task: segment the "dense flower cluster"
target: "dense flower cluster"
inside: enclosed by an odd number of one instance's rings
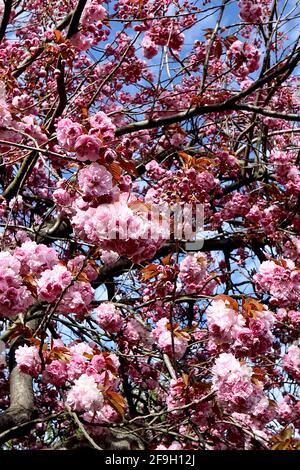
[[[25,241],[21,246],[16,248],[14,255],[19,261],[21,264],[20,272],[22,276],[29,274],[37,275],[42,273],[45,270],[53,268],[58,262],[58,255],[56,250],[43,244],[37,244],[33,241]]]
[[[255,23],[258,21],[262,21],[266,12],[266,8],[269,4],[271,0],[239,0],[238,5],[240,9],[240,17],[245,21],[251,23]]]
[[[172,357],[174,354],[176,358],[179,359],[183,356],[186,350],[188,345],[189,336],[186,332],[180,331],[177,326],[172,332],[172,328],[167,318],[162,318],[157,322],[156,327],[153,331],[152,334],[153,337],[157,342],[158,347]]]
[[[107,14],[106,9],[96,1],[94,0],[88,0],[83,11],[81,18],[81,22],[83,26],[88,26],[92,23],[105,19],[105,18]]]
[[[95,162],[100,160],[102,154],[105,150],[107,145],[114,139],[115,127],[110,118],[103,112],[100,111],[89,119],[90,129],[88,134],[82,125],[67,118],[60,119],[57,124],[57,138],[60,145],[66,150],[76,152],[78,160],[83,161],[90,161]],[[94,5],[98,8],[103,8],[100,6]]]
[[[251,73],[256,71],[259,67],[260,63],[260,54],[259,49],[252,45],[248,43],[243,43],[237,39],[228,49],[227,54],[228,60],[234,64],[233,72],[239,79],[243,80]]]
[[[23,345],[25,346],[20,346],[16,351],[15,356],[16,361],[21,371],[34,377],[35,377],[39,374],[41,365],[41,360],[38,349],[34,346]]]
[[[112,189],[112,177],[111,173],[106,170],[104,166],[97,164],[99,163],[94,163],[79,171],[78,176],[78,182],[81,190],[86,196],[95,197],[104,195],[109,193]]]
[[[147,192],[145,196],[146,203],[160,205],[173,203],[174,205],[180,202],[181,206],[185,203],[189,204],[202,203],[207,202],[211,194],[218,191],[219,181],[212,172],[206,170],[202,171],[198,171],[194,168],[186,169],[181,169],[177,171],[165,171],[163,168],[157,169],[157,162],[152,161],[146,166],[148,175],[156,181],[155,187],[151,187]]]
[[[82,374],[79,378],[74,381],[74,384],[70,390],[67,395],[67,403],[76,411],[82,412],[83,411],[90,411],[93,413],[102,409],[103,403],[103,399],[101,391],[99,390],[96,382],[93,376],[90,376],[86,374]]]
[[[14,316],[25,311],[33,303],[33,299],[31,293],[24,284],[21,275],[21,264],[19,260],[8,252],[0,252],[0,307],[1,305],[0,316]]]
[[[57,126],[57,138],[59,143],[64,149],[69,151],[73,151],[75,146],[76,141],[83,133],[83,127],[79,123],[73,122],[70,118],[59,119]]]
[[[300,380],[300,349],[297,345],[293,345],[289,347],[289,348],[286,355],[285,354],[284,359],[283,361],[285,370],[286,370],[291,377],[298,381]]]
[[[62,294],[63,290],[70,285],[72,280],[72,276],[65,266],[57,264],[52,270],[48,269],[43,272],[40,277],[37,283],[37,292],[41,300],[44,300],[48,302],[52,302],[56,300],[60,294]]]
[[[85,210],[78,209],[76,215],[73,217],[72,222],[78,234],[89,242],[96,244],[105,250],[117,252],[120,256],[124,255],[129,257],[136,261],[151,258],[163,242],[163,226],[156,220],[149,220],[138,212],[141,206],[138,201],[135,203],[127,204],[128,195],[124,194],[121,199],[113,204],[102,204],[95,208],[89,208]]]
[[[184,259],[180,264],[179,269],[179,279],[183,282],[184,289],[187,293],[191,293],[200,292],[207,294],[211,294],[215,287],[215,283],[207,272],[207,258],[205,254],[200,253],[196,253],[193,255],[187,255]]]
[[[268,310],[261,304],[253,305],[245,303],[240,314],[237,303],[232,305],[229,301],[220,299],[213,301],[211,305],[206,309],[207,323],[212,349],[216,346],[224,350],[232,349],[237,355],[254,357],[258,354],[262,354],[270,350],[274,338],[272,332],[275,320],[273,313]]]
[[[268,293],[270,296],[270,301],[272,304],[284,306],[291,306],[297,304],[300,299],[300,274],[293,261],[287,259],[280,262],[276,262],[272,260],[263,262],[260,267],[258,273],[254,275],[254,280],[257,286],[258,290]]]
[[[124,322],[120,314],[116,308],[113,303],[102,303],[96,310],[96,320],[99,325],[106,331],[110,333],[116,333],[122,329]]]
[[[258,403],[262,396],[262,387],[251,380],[252,373],[250,368],[245,364],[241,364],[232,354],[222,353],[216,360],[215,364],[212,369],[213,379],[213,384],[217,392],[218,398],[225,408],[230,409],[235,409],[248,410],[254,407]]]
[[[180,26],[179,22],[171,21],[166,18],[165,19],[151,22],[151,27],[146,33],[141,43],[143,50],[144,55],[147,59],[151,59],[157,54],[159,49],[158,46],[166,46],[170,47],[176,51],[180,50],[183,44],[184,40],[184,34],[180,30]]]
[[[66,399],[67,404],[75,411],[86,413],[85,417],[90,421],[102,422],[109,411],[105,393],[106,390],[117,390],[119,382],[116,375],[119,365],[117,358],[113,355],[104,353],[100,354],[91,347],[84,343],[75,343],[66,347],[61,340],[56,340],[51,350],[43,348],[43,353],[45,365],[42,375],[43,382],[47,384],[51,384],[57,387],[67,386]],[[41,371],[41,359],[39,353],[39,349],[35,346],[29,346],[25,345],[19,347],[16,351],[16,360],[18,368],[23,372],[37,378]],[[102,411],[104,407],[104,417],[101,413],[95,417],[96,412]]]
[[[241,314],[240,314],[234,309],[225,301],[221,300],[217,300],[212,303],[212,305],[207,308],[206,312],[208,329],[212,337],[216,343],[231,343],[235,339],[238,332],[245,324],[245,320]]]

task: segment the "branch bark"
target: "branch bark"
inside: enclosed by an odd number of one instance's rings
[[[0,445],[19,435],[24,435],[31,428],[31,424],[23,426],[19,432],[17,427],[33,420],[36,416],[36,411],[34,403],[34,395],[32,387],[32,377],[19,371],[16,365],[15,356],[15,352],[18,347],[27,344],[27,341],[23,334],[12,341],[9,353],[10,387],[10,405],[0,416],[0,434],[5,432],[5,436],[0,441]],[[29,314],[30,315],[36,314],[38,312],[43,312],[42,307],[38,304],[31,308]],[[30,329],[35,330],[40,320],[38,319],[28,321],[27,325]]]
[[[12,8],[12,0],[5,0],[5,6],[3,15],[0,27],[0,42],[1,42],[5,35],[6,31],[8,25],[11,12]]]

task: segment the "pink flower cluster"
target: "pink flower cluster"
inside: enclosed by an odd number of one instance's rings
[[[88,313],[88,309],[94,297],[94,290],[89,282],[84,282],[76,281],[68,288],[64,294],[62,299],[59,305],[59,310],[63,313],[73,313],[81,316]]]
[[[206,310],[207,323],[210,334],[216,344],[228,343],[232,343],[236,337],[237,333],[245,324],[245,320],[242,315],[232,308],[228,302],[221,300],[217,300],[212,302],[212,303]]]
[[[184,393],[185,388],[186,388],[183,380],[181,376],[176,380],[172,379],[171,381],[170,379],[170,386],[168,391],[168,395],[166,397],[166,402],[168,411],[171,411],[173,416],[180,416],[182,411],[178,410],[172,411],[175,408],[179,408],[185,405],[186,403],[186,397]]]
[[[262,21],[263,9],[263,4],[264,2],[260,0],[239,0],[238,5],[240,9],[240,17],[245,21],[251,23],[256,23],[260,21]],[[266,0],[268,1],[264,3],[269,3],[269,0]]]
[[[85,196],[92,197],[102,196],[106,194],[109,194],[112,189],[112,177],[111,173],[107,171],[105,167],[97,163],[93,163],[88,166],[82,169],[78,173],[78,182],[81,190]]]
[[[67,268],[72,272],[73,276],[77,275],[81,272],[86,276],[89,281],[92,281],[96,279],[98,275],[97,268],[96,266],[91,264],[90,262],[86,263],[86,260],[84,255],[79,255],[74,258],[69,260],[67,264]]]
[[[267,292],[270,296],[270,302],[275,305],[284,306],[294,305],[298,303],[300,299],[300,272],[297,270],[293,261],[287,259],[283,259],[282,262],[276,263],[273,261],[264,261],[261,265],[257,274],[255,274],[253,278],[259,292]]]
[[[157,180],[156,185],[148,190],[145,196],[146,203],[162,204],[177,201],[188,203],[203,202],[207,201],[210,197],[212,192],[218,188],[219,180],[215,178],[212,172],[208,171],[198,171],[194,168],[182,169],[175,171],[160,169],[157,168],[157,162],[150,162],[146,167],[148,175]]]
[[[145,390],[154,390],[158,387],[160,372],[159,368],[157,363],[149,363],[148,358],[139,358],[130,368],[130,375],[134,383],[141,387]]]
[[[167,318],[162,318],[157,322],[156,327],[152,332],[153,339],[157,341],[157,344],[159,348],[170,356],[173,356],[173,344],[174,346],[174,351],[176,359],[180,359],[184,354],[187,348],[189,339],[189,335],[186,333],[178,330],[178,328],[173,330],[173,334],[171,331],[171,326]],[[171,340],[173,335],[173,341]]]
[[[57,126],[57,138],[59,145],[66,150],[76,152],[78,160],[83,161],[90,161],[94,162],[102,158],[105,158],[105,151],[108,144],[114,139],[115,127],[111,120],[104,112],[101,111],[90,117],[89,122],[91,127],[88,134],[86,132],[82,125],[73,121],[69,118],[59,119]]]
[[[104,407],[109,405],[105,401],[104,391],[108,388],[113,390],[117,390],[119,385],[118,373],[119,363],[117,358],[114,354],[102,353],[85,343],[76,342],[66,347],[61,340],[54,340],[51,350],[43,350],[43,354],[45,366],[42,376],[43,383],[47,384],[51,384],[57,387],[70,387],[66,394],[66,403],[75,411],[82,412],[86,412],[88,416],[100,411]],[[37,378],[41,370],[41,360],[38,347],[25,345],[18,348],[15,355],[18,368],[23,372]],[[104,414],[110,413],[107,408]],[[101,420],[106,419],[101,415]]]
[[[216,360],[215,364],[212,369],[213,378],[212,381],[217,394],[218,399],[224,408],[231,409],[245,410],[250,411],[259,402],[262,397],[262,388],[260,384],[256,384],[251,381],[252,373],[251,369],[245,364],[241,364],[232,354],[222,353]]]
[[[179,269],[179,273],[178,278],[182,281],[184,290],[189,294],[199,292],[209,295],[212,294],[215,287],[215,281],[210,280],[210,276],[207,272],[207,256],[200,252],[192,255],[187,255],[180,264]]]
[[[93,376],[85,374],[82,374],[79,378],[75,380],[73,385],[67,395],[67,402],[73,410],[81,412],[88,411],[94,412],[98,411],[102,408],[103,404],[103,396]]]
[[[77,155],[78,160],[83,161],[97,161],[100,157],[100,153],[101,143],[100,139],[93,135],[86,135],[86,134],[78,137],[75,143],[74,149]]]
[[[142,48],[144,57],[148,59],[152,59],[155,55],[157,55],[159,49],[156,43],[153,41],[149,32],[146,32],[143,39],[141,43]]]
[[[279,417],[279,422],[281,421],[283,425],[286,423],[294,423],[296,427],[300,428],[300,400],[294,396],[290,394],[286,394],[283,399],[278,403],[277,408],[277,420]]]
[[[84,130],[82,125],[78,123],[74,122],[70,118],[65,118],[59,120],[57,124],[57,138],[59,145],[66,150],[73,151],[75,146],[76,140],[83,134]]]
[[[266,309],[254,311],[253,318],[239,313],[237,309],[232,308],[228,301],[216,300],[206,309],[207,322],[210,338],[212,342],[210,346],[216,345],[223,346],[227,351],[229,347],[238,355],[249,355],[250,357],[267,352],[271,347],[273,340],[273,336],[271,331],[275,321],[273,313]]]
[[[272,329],[275,321],[275,317],[271,311],[265,309],[264,311],[255,311],[255,318],[247,318],[245,326],[237,330],[233,347],[236,353],[240,355],[249,355],[250,357],[254,357],[260,354],[263,354],[270,350],[274,338],[272,333]]]
[[[184,41],[184,34],[180,30],[180,26],[179,22],[173,21],[167,18],[163,18],[156,21],[152,21],[150,29],[146,32],[141,44],[143,51],[144,56],[148,59],[152,58],[157,54],[158,50],[158,46],[167,46],[171,48],[175,51],[180,51]]]
[[[104,113],[104,112],[100,111],[95,114],[91,116],[89,120],[91,127],[90,133],[97,134],[104,145],[108,144],[114,139],[115,135],[116,128],[111,119]]]
[[[148,345],[149,341],[149,333],[147,329],[135,318],[131,318],[127,321],[127,325],[123,331],[122,335],[126,342],[130,344],[130,345],[141,344]]]
[[[15,249],[14,256],[20,261],[21,265],[20,273],[22,276],[30,273],[34,275],[41,274],[44,270],[53,268],[58,262],[58,254],[54,249],[43,244],[38,244],[33,241],[27,241],[22,244],[22,246]]]
[[[300,378],[300,347],[295,345],[293,345],[289,347],[287,352],[285,356],[284,355],[283,364],[284,368],[292,378],[299,382]]]
[[[300,194],[300,176],[299,169],[297,165],[292,163],[296,160],[296,155],[294,152],[290,152],[278,150],[271,153],[269,161],[274,165],[275,173],[277,181],[282,184],[285,184],[287,193],[296,195]]]
[[[95,0],[88,0],[81,16],[81,21],[82,25],[87,27],[95,22],[101,21],[102,20],[106,18],[107,14],[106,9],[101,5],[99,5],[99,1]]]
[[[91,207],[86,210],[77,209],[77,213],[72,219],[72,223],[79,236],[89,242],[96,244],[104,250],[113,251],[117,253],[128,257],[135,261],[139,261],[152,257],[161,245],[163,240],[163,230],[160,224],[156,221],[149,221],[143,214],[139,214],[138,209],[144,204],[133,204],[127,205],[128,195],[122,194],[120,200],[112,204],[102,204],[95,208]]]
[[[243,43],[237,39],[236,41],[232,43],[227,52],[227,56],[228,60],[232,63],[234,67],[233,72],[236,76],[242,80],[246,79],[249,74],[256,71],[259,67],[260,63],[260,54],[259,49],[252,45],[247,43]]]
[[[71,185],[66,179],[60,179],[57,183],[55,191],[53,193],[53,199],[56,204],[57,209],[62,216],[67,216],[74,215],[75,211],[74,206],[75,202],[78,197],[78,192]]]
[[[24,284],[21,275],[21,264],[19,260],[8,252],[2,251],[0,254],[0,316],[14,316],[25,311],[33,302],[33,298],[30,292]]]
[[[183,447],[182,446],[178,441],[174,441],[168,446],[161,444],[156,447],[155,450],[182,450]]]
[[[19,346],[15,353],[15,359],[18,366],[19,370],[36,378],[40,372],[41,368],[41,359],[38,350],[36,346],[31,346],[26,345],[22,346]]]
[[[50,383],[57,387],[63,387],[68,378],[67,369],[68,371],[67,365],[67,361],[55,359],[45,365],[45,369],[43,372],[43,382],[46,384]],[[55,347],[54,350],[55,352]]]
[[[65,266],[58,264],[51,269],[44,270],[37,282],[37,292],[40,299],[49,302],[53,302],[57,299],[64,289],[70,285],[72,280],[72,275]]]
[[[96,321],[103,329],[109,333],[117,333],[121,330],[124,325],[124,321],[121,316],[120,313],[113,303],[104,302],[95,310],[96,314]]]

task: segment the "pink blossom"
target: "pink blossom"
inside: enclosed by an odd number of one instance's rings
[[[98,273],[96,267],[89,262],[85,263],[86,260],[84,255],[79,255],[74,258],[69,260],[67,264],[67,266],[68,270],[72,272],[73,276],[75,276],[82,272],[86,275],[89,281],[93,281],[94,280],[98,277]],[[86,266],[83,268],[84,264]]]
[[[105,265],[111,265],[113,264],[117,261],[119,257],[118,253],[111,251],[103,250],[101,254],[101,259]]]
[[[299,327],[300,325],[300,311],[291,310],[289,311],[288,312],[288,317],[292,325]]]
[[[285,306],[298,304],[300,297],[300,272],[297,270],[293,261],[286,259],[280,263],[276,263],[273,261],[264,261],[261,265],[257,274],[255,274],[253,278],[259,292],[264,291],[270,295],[270,302],[276,305]]]
[[[182,446],[178,441],[173,441],[169,446],[163,445],[165,444],[161,444],[155,447],[155,450],[182,450],[183,447]]]
[[[299,346],[293,345],[289,347],[287,352],[283,360],[284,369],[286,370],[291,377],[298,381],[300,380],[300,350]]]
[[[24,312],[33,302],[33,298],[30,292],[24,284],[23,286],[23,281],[20,275],[21,265],[20,261],[8,252],[2,251],[0,254],[0,316],[15,316],[16,314]]]
[[[234,61],[234,66],[233,73],[243,80],[252,72],[256,71],[259,67],[260,63],[260,54],[259,49],[252,45],[247,43],[242,43],[241,41],[237,40],[232,43],[227,52],[227,56],[230,61]]]
[[[105,404],[104,404],[101,410],[101,414],[103,421],[109,423],[113,423],[119,421],[120,417],[119,413],[110,405],[107,403]]]
[[[125,340],[132,344],[148,342],[148,332],[144,326],[135,319],[133,318],[128,321],[127,325],[123,331],[123,336]]]
[[[179,279],[183,282],[184,290],[188,293],[194,293],[201,290],[202,293],[210,294],[214,291],[215,283],[212,281],[210,281],[210,277],[207,272],[207,256],[201,253],[196,253],[193,255],[187,255],[180,264],[179,271]]]
[[[119,312],[116,308],[113,303],[102,303],[96,310],[96,320],[99,325],[107,332],[112,333],[118,332],[123,328],[124,322]]]
[[[0,98],[0,126],[2,127],[6,127],[11,125],[12,123],[12,117],[7,104],[4,100]]]
[[[97,132],[99,135],[100,140],[101,140],[103,144],[109,143],[113,140],[115,136],[115,132],[116,128],[112,121],[104,112],[100,111],[99,112],[90,117],[89,121],[92,128],[92,133]]]
[[[32,274],[40,274],[44,270],[53,268],[58,262],[58,254],[54,249],[43,244],[38,244],[33,241],[27,241],[20,246],[22,247],[17,247],[14,253],[15,257],[20,261],[21,265],[20,271],[21,275]]]
[[[145,58],[150,59],[152,59],[158,52],[158,47],[152,39],[149,33],[146,33],[141,43],[141,46],[143,50],[143,54]]]
[[[244,21],[252,23],[256,23],[258,21],[262,20],[263,6],[261,0],[239,0],[238,5],[240,9],[240,16]]]
[[[52,269],[48,269],[43,272],[37,282],[37,292],[40,299],[46,301],[51,302],[55,301],[65,288],[71,284],[72,276],[65,266],[61,265],[55,265]]]
[[[112,177],[111,173],[106,170],[104,166],[100,165],[97,163],[93,163],[79,171],[78,176],[78,182],[80,186],[80,190],[87,196],[93,197],[100,196],[107,194],[112,190]]]
[[[34,346],[23,345],[18,347],[15,353],[15,357],[19,370],[34,377],[37,377],[40,371],[41,367],[41,360],[38,349]]]
[[[69,351],[71,356],[70,360],[67,364],[67,370],[68,380],[73,381],[78,378],[84,373],[86,373],[87,369],[90,364],[91,358],[93,358],[93,350],[87,343],[81,342],[76,342],[73,344],[69,345]]]
[[[94,297],[94,290],[88,282],[83,282],[75,281],[67,290],[64,294],[63,298],[60,303],[59,310],[64,313],[73,313],[78,314],[83,313],[87,313],[88,308]]]
[[[72,223],[77,233],[89,242],[96,244],[105,250],[117,252],[120,256],[124,255],[132,259],[137,262],[143,259],[151,258],[162,244],[164,235],[163,228],[157,221],[148,221],[148,214],[139,213],[139,208],[143,209],[144,205],[140,203],[128,205],[126,199],[128,200],[128,196],[125,192],[115,204],[102,204],[95,208],[92,207],[87,210],[83,210],[78,209],[76,215],[72,218]]]
[[[78,137],[80,137],[83,133],[83,127],[78,123],[74,122],[68,118],[60,119],[57,124],[57,139],[59,144],[65,149],[70,151],[74,150],[75,143]]]
[[[232,354],[222,353],[216,360],[215,364],[212,369],[213,378],[212,382],[217,392],[217,396],[220,402],[225,408],[236,407],[243,409],[248,410],[254,407],[262,397],[262,389],[260,385],[254,384],[251,380],[252,373],[250,368],[246,364],[242,365]]]
[[[81,412],[85,411],[89,411],[93,412],[101,409],[103,405],[103,396],[96,383],[93,377],[85,374],[82,374],[79,378],[75,380],[74,384],[71,388],[67,395],[67,402],[73,410]]]
[[[45,365],[45,369],[43,372],[43,382],[46,383],[50,383],[58,387],[60,387],[64,385],[67,379],[67,363],[61,360],[54,360],[50,363]]]
[[[97,161],[99,158],[99,153],[101,146],[101,141],[96,137],[92,135],[80,135],[76,140],[75,144],[74,149],[77,155],[78,160],[83,161]]]
[[[81,16],[81,22],[83,26],[88,26],[93,23],[104,19],[107,15],[106,9],[101,5],[99,5],[99,2],[95,0],[88,0]]]
[[[215,342],[220,343],[228,343],[233,342],[236,336],[238,331],[245,325],[245,320],[242,315],[232,308],[230,306],[226,301],[221,300],[217,300],[212,302],[212,303],[206,310],[207,321],[208,329],[213,338]]]
[[[4,0],[0,0],[0,17],[2,17],[5,7]]]
[[[163,318],[157,322],[156,328],[152,331],[152,335],[155,340],[157,340],[158,347],[171,356],[173,355],[173,344],[174,348],[175,358],[179,359],[183,356],[187,348],[189,339],[189,335],[185,334],[176,334],[180,332],[171,332],[171,328],[167,328],[170,326],[168,319]],[[173,335],[173,340],[171,339]]]

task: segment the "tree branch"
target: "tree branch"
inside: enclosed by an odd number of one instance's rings
[[[291,114],[279,113],[274,111],[270,111],[242,103],[238,104],[238,101],[246,97],[264,85],[288,70],[291,71],[298,65],[300,58],[300,49],[297,49],[295,56],[291,55],[288,60],[286,60],[282,66],[274,69],[276,70],[266,72],[263,78],[256,81],[245,90],[233,96],[221,103],[212,104],[193,107],[179,113],[169,116],[135,122],[119,127],[116,131],[116,137],[146,129],[151,129],[184,121],[191,118],[212,113],[217,113],[227,111],[244,110],[264,115],[292,121],[300,121],[300,116],[296,114]]]
[[[19,371],[16,365],[15,356],[15,352],[18,347],[27,344],[26,338],[22,335],[20,335],[12,341],[9,353],[10,387],[10,407],[0,415],[0,434],[5,433],[1,440],[0,438],[0,443],[6,442],[12,438],[18,436],[20,431],[21,435],[23,435],[31,428],[31,424],[22,426],[20,430],[17,428],[25,423],[30,422],[35,418],[36,412],[34,404],[34,395],[32,387],[32,377]],[[33,330],[37,327],[40,319],[28,320],[27,326]],[[29,314],[30,316],[39,312],[43,312],[40,305],[38,304],[31,308]]]
[[[3,15],[0,27],[0,42],[1,42],[5,35],[6,29],[8,25],[11,12],[12,8],[12,0],[5,0],[5,6]]]

